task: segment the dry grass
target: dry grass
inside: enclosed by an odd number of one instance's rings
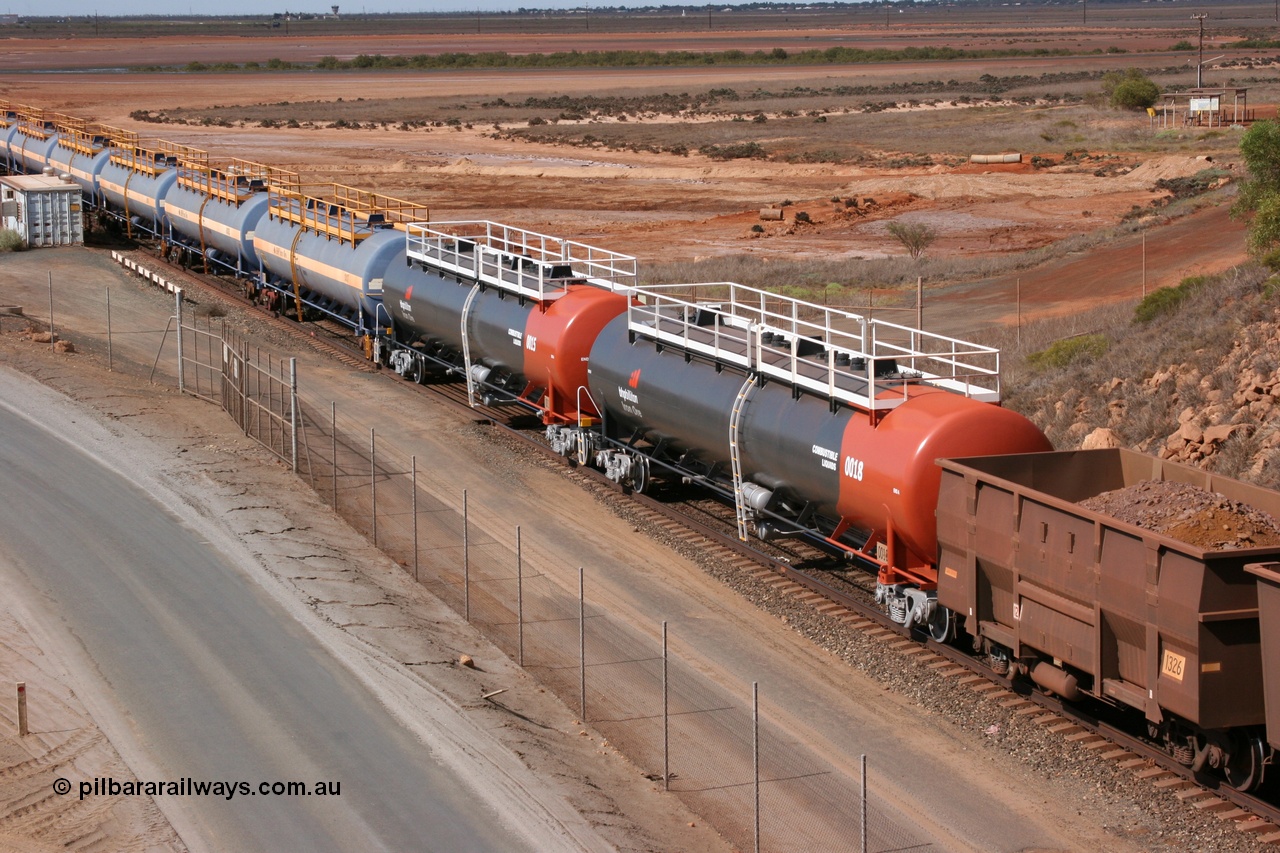
[[[1213,278],[1176,309],[1145,324],[1134,324],[1134,304],[1108,307],[1074,317],[1029,324],[1021,330],[1001,330],[987,334],[983,342],[1003,347],[1005,404],[1036,421],[1059,447],[1075,446],[1094,427],[1111,426],[1129,446],[1152,450],[1178,427],[1178,413],[1189,407],[1198,412],[1208,405],[1210,393],[1217,390],[1228,405],[1244,368],[1275,373],[1275,357],[1264,346],[1266,337],[1274,336],[1278,314],[1276,301],[1263,295],[1269,272],[1250,263]],[[1270,453],[1261,442],[1275,429],[1265,425],[1251,434],[1233,436],[1214,460],[1215,469],[1230,476],[1241,476],[1256,464],[1259,452]],[[1090,351],[1077,360],[1058,366],[1035,365],[1031,356],[1049,349],[1054,343],[1083,334],[1102,335],[1108,342],[1105,352]],[[1176,377],[1154,387],[1148,382],[1155,374],[1175,370]],[[1273,479],[1279,465],[1267,466]]]
[[[958,78],[895,80],[891,68],[877,68],[859,85],[838,84],[816,70],[814,79],[780,82],[763,76],[758,83],[677,91],[639,89],[570,98],[551,91],[512,102],[499,98],[428,97],[264,103],[134,113],[136,118],[164,122],[261,127],[343,127],[361,134],[388,127],[416,130],[462,125],[518,138],[578,147],[653,151],[680,154],[711,146],[758,146],[768,158],[779,161],[907,164],[922,156],[941,163],[962,161],[969,153],[1014,150],[1055,157],[1077,149],[1142,153],[1187,150],[1210,154],[1234,151],[1238,135],[1228,130],[1191,129],[1153,133],[1145,117],[1098,106],[1102,70],[1000,77],[972,72]],[[1280,97],[1280,83],[1270,76],[1242,76],[1230,83],[1251,86],[1250,96],[1256,103]],[[1148,70],[1163,89],[1194,83],[1182,66]],[[893,107],[919,107],[911,111],[884,111]],[[949,73],[941,64],[936,75]]]
[[[787,259],[742,255],[711,258],[699,261],[647,262],[640,272],[643,284],[713,281],[732,281],[819,303],[838,305],[865,305],[868,288],[877,291],[877,303],[883,302],[885,290],[901,290],[905,300],[914,300],[914,289],[918,276],[929,284],[975,281],[1007,275],[1112,242],[1121,237],[1190,213],[1231,189],[1171,203],[1153,217],[1059,240],[1040,248],[1022,252],[985,256],[932,257],[927,254],[917,260],[902,255],[885,258]],[[1088,325],[1067,334],[1090,331]],[[1024,328],[1024,335],[1033,333]]]

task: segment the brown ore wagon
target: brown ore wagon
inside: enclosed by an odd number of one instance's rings
[[[1092,699],[1141,711],[1149,729],[1182,762],[1199,770],[1216,770],[1240,790],[1257,788],[1272,754],[1265,733],[1266,716],[1257,577],[1245,570],[1246,564],[1280,559],[1280,546],[1208,549],[1081,507],[1079,502],[1110,491],[1162,480],[1197,487],[1280,518],[1280,493],[1125,449],[1107,449],[938,460],[943,470],[937,513],[939,547],[938,602],[961,618],[975,645],[997,670],[1025,676],[1070,701]]]

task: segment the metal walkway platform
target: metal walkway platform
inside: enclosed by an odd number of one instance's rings
[[[906,400],[910,386],[928,386],[988,402],[1000,402],[999,350],[783,296],[731,282],[644,286],[633,289],[638,302],[628,307],[629,332],[638,337],[712,359],[869,412],[892,409]]]
[[[553,301],[565,294],[568,284],[587,284],[615,291],[633,291],[637,267],[636,258],[591,246],[489,221],[477,220],[409,224],[407,228],[407,256],[441,272],[464,277],[542,302]]]

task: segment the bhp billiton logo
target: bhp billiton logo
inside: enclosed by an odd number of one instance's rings
[[[640,381],[641,370],[637,369],[631,373],[628,383],[630,387],[634,389],[638,387],[639,379]]]

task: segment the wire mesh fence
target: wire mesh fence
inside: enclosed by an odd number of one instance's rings
[[[665,785],[741,850],[925,850],[930,842],[887,804],[867,792],[861,779],[791,736],[757,709],[751,683],[731,691],[704,675],[674,650],[666,623],[639,628],[593,604],[591,567],[566,574],[553,556],[523,541],[515,519],[501,518],[469,500],[465,484],[441,481],[419,471],[418,458],[379,436],[376,425],[298,391],[292,364],[269,358],[266,365],[241,342],[221,338],[220,368],[215,372],[213,330],[187,325],[182,356],[201,375],[202,389],[225,408],[247,432],[282,459],[294,462],[298,474],[339,514],[552,691],[653,780]],[[187,346],[206,346],[202,356],[187,352]],[[781,705],[781,697],[765,696],[765,705]]]

